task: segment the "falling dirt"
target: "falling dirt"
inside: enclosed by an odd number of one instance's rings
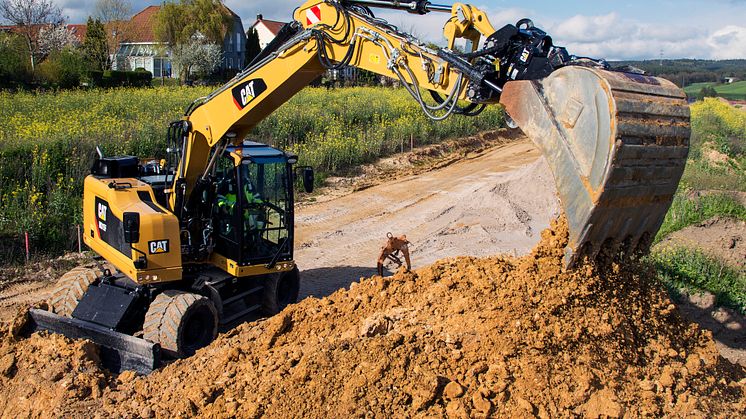
[[[745,415],[746,370],[720,358],[709,333],[683,320],[653,275],[631,261],[602,267],[585,266],[568,272],[562,268],[563,249],[567,239],[566,223],[557,221],[529,255],[519,258],[504,257],[447,259],[409,273],[400,272],[389,278],[371,277],[322,299],[308,298],[270,319],[240,326],[188,359],[176,362],[144,378],[127,373],[111,378],[96,368],[96,358],[87,344],[54,337],[16,338],[20,320],[4,334],[0,359],[0,403],[6,414],[153,417],[201,416],[210,417],[282,417],[419,416],[423,417],[608,416],[698,416],[735,417]]]

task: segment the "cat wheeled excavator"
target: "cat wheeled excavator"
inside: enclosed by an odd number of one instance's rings
[[[62,277],[49,303],[50,311],[31,310],[34,327],[99,342],[104,362],[112,369],[147,372],[158,366],[161,351],[173,357],[186,357],[215,338],[217,332],[258,312],[273,315],[298,298],[299,272],[294,260],[294,179],[301,174],[308,191],[313,187],[313,169],[297,167],[298,155],[246,140],[253,127],[327,70],[352,66],[398,80],[431,119],[437,121],[454,114],[475,116],[488,106],[503,105],[508,116],[541,149],[553,173],[571,235],[565,258],[569,266],[604,249],[646,250],[667,212],[684,168],[690,135],[689,112],[684,92],[668,81],[633,71],[613,70],[605,61],[572,56],[528,18],[495,30],[484,12],[468,4],[439,5],[424,1],[348,0],[310,0],[295,10],[294,20],[233,80],[188,107],[182,119],[169,125],[166,163],[141,163],[135,156],[99,157],[85,183],[83,203],[85,243],[103,259],[97,267],[76,269]],[[446,47],[429,46],[372,13],[375,8],[399,9],[418,15],[441,11],[445,16]]]

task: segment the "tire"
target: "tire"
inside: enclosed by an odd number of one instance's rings
[[[297,266],[293,270],[279,274],[271,275],[264,283],[264,289],[262,301],[262,309],[265,314],[270,316],[277,314],[283,310],[289,305],[297,302],[299,292],[300,284],[299,272]]]
[[[77,306],[79,301],[88,289],[92,283],[94,283],[101,274],[98,268],[77,267],[67,272],[58,280],[49,302],[49,307],[52,312],[65,317],[70,317]]]
[[[150,305],[145,317],[143,329],[143,336],[146,340],[160,344],[162,351],[166,354],[176,358],[184,358],[193,355],[196,351],[212,342],[217,335],[218,325],[218,313],[211,300],[201,295],[173,290],[167,290],[157,296]]]

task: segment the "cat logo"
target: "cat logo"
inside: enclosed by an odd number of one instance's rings
[[[148,241],[149,247],[149,254],[161,254],[169,252],[169,240],[158,240],[154,241]]]
[[[99,202],[97,207],[98,219],[105,222],[106,220],[106,214],[108,209],[106,205],[100,202]]]
[[[257,97],[267,90],[267,84],[261,79],[253,79],[242,83],[232,89],[232,94],[234,103],[240,111],[242,110]]]

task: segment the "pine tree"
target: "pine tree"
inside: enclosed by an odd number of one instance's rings
[[[259,42],[258,32],[253,28],[247,32],[247,42],[245,55],[247,56],[245,61],[247,65],[261,52],[261,48]]]
[[[95,70],[102,71],[108,68],[109,62],[109,57],[106,33],[103,23],[98,19],[94,19],[89,16],[87,23],[87,33],[82,48],[85,60],[91,70]]]

